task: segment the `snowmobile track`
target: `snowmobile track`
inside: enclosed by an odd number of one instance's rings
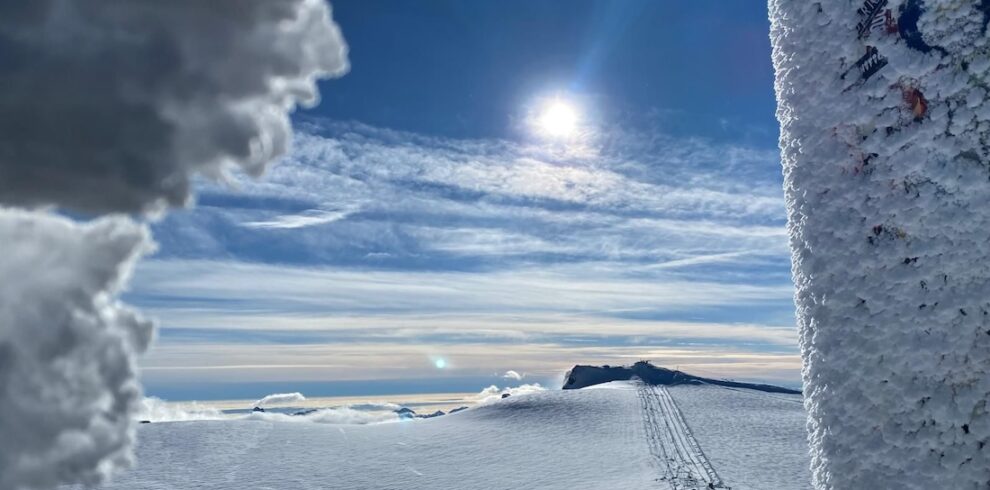
[[[650,450],[661,474],[659,481],[672,490],[686,490],[727,489],[696,441],[676,404],[665,386],[655,386],[643,384],[637,389],[641,404],[645,430]]]

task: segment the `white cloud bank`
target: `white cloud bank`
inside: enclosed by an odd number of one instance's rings
[[[253,404],[254,407],[261,407],[283,405],[293,403],[302,402],[306,400],[305,396],[297,391],[292,393],[281,393],[268,395],[260,399]]]
[[[89,212],[149,212],[186,204],[190,199],[190,181],[198,174],[219,178],[231,166],[259,176],[268,162],[286,151],[291,130],[287,114],[297,103],[312,104],[317,100],[316,78],[346,72],[346,46],[323,0],[183,0],[144,2],[38,0],[0,4],[0,58],[6,60],[0,101],[0,203],[18,206],[53,206]],[[41,213],[1,210],[0,215],[0,278],[0,435],[0,490],[43,489],[66,483],[97,484],[129,462],[140,389],[134,375],[135,355],[145,351],[153,333],[151,323],[115,300],[137,258],[151,247],[145,227],[123,218],[105,218],[83,225]]]
[[[280,422],[309,423],[344,425],[361,425],[399,421],[400,417],[392,410],[381,411],[361,410],[348,406],[318,409],[304,415],[290,415],[281,413],[265,412],[254,412],[245,416],[246,419]]]
[[[482,390],[476,397],[476,402],[480,405],[495,402],[501,399],[506,395],[510,396],[515,396],[544,391],[546,389],[537,382],[532,384],[525,384],[515,387],[500,388],[496,385],[492,385]]]
[[[261,420],[273,422],[315,423],[324,424],[359,425],[395,421],[401,418],[394,412],[401,406],[387,403],[368,403],[315,409],[299,415],[273,412],[252,412],[245,414],[230,414],[209,405],[197,402],[172,403],[153,397],[146,397],[141,402],[136,419],[153,423],[236,420]],[[287,403],[306,400],[298,393],[270,395],[259,401],[255,406],[270,404],[260,402],[265,399],[278,400],[281,396]],[[271,404],[277,404],[282,402],[272,400]]]
[[[143,421],[154,422],[196,421],[205,420],[221,420],[229,417],[224,415],[221,410],[207,405],[202,405],[196,402],[178,404],[170,403],[155,397],[144,397],[136,418]]]

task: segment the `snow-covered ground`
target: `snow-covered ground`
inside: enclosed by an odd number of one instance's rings
[[[323,424],[292,417],[215,420],[145,424],[139,429],[138,466],[107,487],[114,489],[439,489],[665,489],[720,488],[769,490],[810,488],[804,412],[798,396],[704,386],[646,386],[629,382],[615,382],[579,390],[547,391],[515,396],[437,418],[362,425]]]

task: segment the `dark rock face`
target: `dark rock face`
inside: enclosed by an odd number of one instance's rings
[[[437,411],[430,414],[421,415],[417,415],[417,418],[421,418],[425,419],[428,418],[433,418],[445,415],[444,411],[438,410]]]
[[[257,406],[253,408],[252,412],[265,412],[265,409],[260,407],[257,407]]]
[[[699,385],[706,384],[737,388],[744,388],[773,393],[796,394],[801,394],[801,391],[771,385],[747,383],[707,378],[695,376],[676,370],[672,370],[655,366],[647,361],[640,361],[630,366],[605,366],[601,367],[581,365],[577,365],[566,374],[563,389],[577,389],[589,386],[615,381],[623,381],[637,378],[648,384],[655,385]]]
[[[416,417],[417,415],[415,411],[406,407],[402,407],[394,411],[399,417],[401,419],[411,419]]]
[[[445,415],[446,414],[442,410],[438,410],[432,413],[428,414],[418,414],[413,410],[407,407],[403,407],[393,411],[398,415],[400,419],[422,419],[433,418]]]

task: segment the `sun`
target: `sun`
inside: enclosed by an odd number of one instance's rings
[[[545,135],[556,137],[564,137],[572,135],[577,131],[579,117],[576,109],[570,104],[565,101],[558,99],[549,102],[540,115],[537,122],[539,127]]]

